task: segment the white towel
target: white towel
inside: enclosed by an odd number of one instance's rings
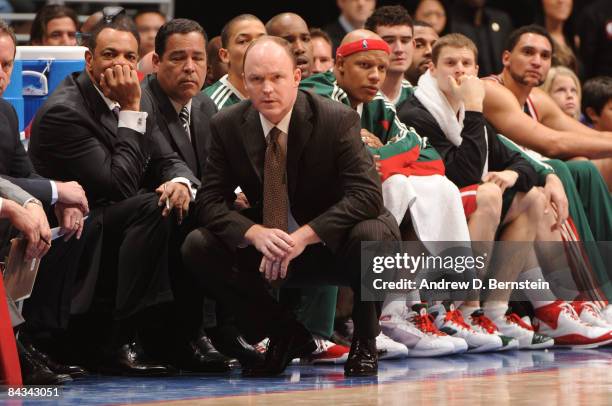
[[[424,106],[435,119],[448,140],[457,147],[462,144],[462,138],[461,133],[464,127],[463,123],[465,118],[465,107],[462,102],[456,114],[446,97],[439,88],[437,81],[431,75],[429,70],[419,78],[418,85],[415,96]],[[482,178],[488,173],[488,145],[485,163],[483,169]],[[485,125],[485,142],[488,143],[487,137],[488,137],[487,131]]]

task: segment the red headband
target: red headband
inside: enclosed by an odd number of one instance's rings
[[[337,50],[336,57],[340,56],[345,57],[358,52],[374,50],[381,50],[389,54],[391,53],[390,47],[385,41],[377,39],[363,39],[341,45]]]

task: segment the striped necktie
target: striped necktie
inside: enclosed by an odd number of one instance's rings
[[[184,129],[187,135],[190,136],[189,123],[189,112],[186,105],[181,110],[179,114],[179,118]]]

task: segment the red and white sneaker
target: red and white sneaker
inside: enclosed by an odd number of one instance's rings
[[[534,327],[539,332],[555,339],[555,345],[582,348],[595,348],[612,342],[612,330],[599,327],[583,322],[578,315],[572,306],[568,303],[559,300],[552,303],[535,309]]]
[[[448,355],[456,353],[455,347],[453,343],[441,336],[440,332],[431,321],[427,312],[426,305],[422,304],[417,304],[413,306],[413,311],[409,311],[406,306],[400,314],[383,315],[380,320],[381,330],[391,339],[406,346],[409,351],[409,356],[414,357],[428,357]]]
[[[499,335],[481,332],[475,330],[466,323],[462,315],[461,311],[457,310],[452,303],[450,304],[441,304],[435,305],[429,308],[429,312],[433,318],[437,327],[443,332],[451,336],[461,338],[468,344],[468,352],[474,353],[490,351],[497,351],[501,349],[503,345],[502,340]]]
[[[500,332],[506,336],[517,338],[519,345],[519,349],[527,349],[531,350],[548,348],[554,346],[554,340],[550,337],[535,332],[528,318],[524,319],[520,318],[517,314],[512,312],[511,308],[508,308],[508,310],[504,316],[497,319],[492,320],[498,328]]]
[[[602,308],[601,313],[602,317],[610,324],[612,325],[612,306],[611,304],[604,305],[606,306]]]
[[[399,359],[407,357],[409,352],[408,348],[403,344],[396,342],[387,336],[382,332],[376,337],[376,346],[378,354],[378,359],[380,360]]]
[[[602,314],[600,309],[592,302],[588,301],[573,301],[572,305],[574,309],[579,316],[581,320],[594,326],[600,327],[612,330],[612,326],[605,320]]]
[[[314,364],[342,364],[346,362],[350,349],[350,348],[342,345],[336,344],[322,337],[314,336],[314,340],[318,348],[308,357],[308,361]]]
[[[497,350],[500,351],[514,350],[519,349],[519,343],[518,339],[501,333],[496,324],[484,314],[483,309],[477,309],[467,316],[464,316],[464,320],[469,324],[471,328],[482,333],[498,335],[502,342],[502,347]]]
[[[267,351],[267,350],[269,343],[269,338],[266,337],[261,341],[257,343],[253,346],[256,351],[261,354],[265,354]]]

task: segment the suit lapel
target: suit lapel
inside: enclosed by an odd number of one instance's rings
[[[157,79],[151,78],[149,85],[154,96],[157,100],[160,111],[164,120],[163,121],[166,127],[161,130],[169,134],[176,145],[182,158],[194,173],[198,173],[198,167],[195,153],[188,136],[184,129],[172,104],[159,85]],[[193,104],[192,109],[191,119],[196,116]]]
[[[198,96],[192,97],[191,131],[192,141],[194,144],[196,153],[195,157],[197,160],[200,167],[203,167],[207,158],[206,153],[207,147],[206,143],[208,140],[206,136],[207,134],[207,130],[210,126],[210,118],[202,109],[202,103]]]
[[[77,82],[82,90],[83,95],[95,117],[107,131],[109,136],[108,140],[112,146],[112,144],[118,129],[118,123],[116,118],[98,91],[87,73],[84,71],[77,77]]]
[[[243,121],[241,127],[242,138],[245,149],[250,162],[254,170],[258,177],[260,182],[262,182],[263,176],[263,169],[265,154],[266,144],[260,119],[258,112],[250,105],[243,116]]]
[[[294,195],[297,182],[299,163],[303,150],[311,135],[313,127],[310,120],[312,113],[307,98],[302,92],[298,92],[298,96],[296,100],[291,117],[287,145],[287,163],[288,191],[290,199]]]

